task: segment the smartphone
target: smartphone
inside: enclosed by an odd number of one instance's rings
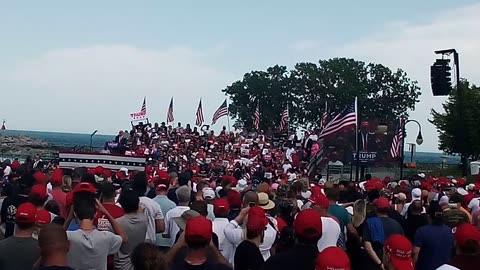
[[[255,202],[249,202],[249,207],[252,207],[256,205]]]

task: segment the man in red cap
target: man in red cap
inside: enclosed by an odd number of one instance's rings
[[[53,173],[50,178],[50,182],[52,186],[52,189],[50,193],[52,196],[53,200],[54,200],[59,204],[60,208],[60,213],[61,217],[66,218],[68,214],[67,212],[66,214],[66,193],[62,190],[63,180],[63,173],[62,169],[58,168],[53,171]]]
[[[348,256],[344,250],[338,247],[328,247],[321,252],[317,257],[316,262],[316,266],[315,270],[350,270],[351,268],[350,264],[350,260]]]
[[[0,269],[13,269],[24,270],[31,269],[40,256],[40,251],[38,247],[38,242],[31,236],[34,230],[37,211],[36,206],[28,202],[22,204],[16,209],[15,220],[16,225],[15,230],[15,234],[11,237],[0,241]]]
[[[215,219],[213,221],[213,231],[218,237],[219,249],[223,256],[229,260],[233,257],[234,247],[228,240],[225,236],[224,228],[229,224],[228,216],[230,209],[230,205],[228,200],[224,198],[218,198],[213,202]],[[234,263],[231,260],[230,263]]]
[[[152,199],[161,206],[162,213],[166,214],[172,209],[176,207],[177,205],[167,197],[169,184],[168,178],[168,174],[165,176],[161,176],[159,181],[157,181],[156,186],[156,197]],[[156,234],[156,245],[162,250],[166,250],[170,248],[170,239],[163,237],[163,234]]]
[[[264,236],[266,225],[267,227],[268,222],[265,211],[261,207],[257,206],[254,206],[249,209],[248,217],[246,225],[246,238],[237,248],[235,252],[234,259],[235,270],[260,270],[263,264],[264,264],[264,260],[259,248]]]
[[[188,219],[183,235],[169,252],[167,256],[170,258],[174,258],[177,252],[186,244],[188,249],[186,258],[172,266],[171,270],[207,269],[224,270],[232,269],[227,265],[229,264],[228,263],[215,246],[209,249],[209,246],[213,246],[212,241],[212,237],[213,233],[212,228],[212,222],[203,216],[197,216]],[[207,258],[208,250],[212,250],[216,261],[212,261]],[[226,263],[226,264],[219,263],[219,261]]]
[[[460,225],[454,229],[454,236],[456,243],[456,255],[448,265],[444,265],[437,269],[443,269],[445,270],[450,269],[473,270],[479,269],[480,263],[480,231],[473,224],[465,223]]]
[[[388,216],[391,206],[389,200],[384,197],[380,197],[373,202],[377,208],[377,217],[368,218],[364,227],[363,238],[365,249],[370,259],[368,262],[371,268],[373,269],[382,265],[382,256],[385,239],[392,235],[397,234],[403,235],[404,233],[403,229],[398,222]]]
[[[320,252],[327,247],[336,246],[341,232],[339,221],[334,217],[328,214],[329,202],[325,195],[318,193],[313,197],[309,199],[312,204],[311,208],[315,210],[321,214],[323,234],[317,245]]]
[[[413,270],[414,268],[412,256],[412,249],[413,247],[410,241],[404,236],[400,234],[393,234],[385,240],[384,249],[383,263],[381,265],[381,269],[392,270]]]
[[[298,213],[296,217],[293,225],[296,238],[296,245],[288,252],[277,254],[269,258],[265,263],[263,269],[267,270],[296,269],[315,269],[315,260],[319,252],[318,251],[317,244],[322,235],[323,231],[321,216],[318,212],[312,209],[306,209]]]

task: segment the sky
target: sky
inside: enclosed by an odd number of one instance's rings
[[[381,63],[393,69],[401,68],[414,80],[418,81],[422,94],[414,111],[410,112],[410,118],[421,122],[424,141],[417,151],[438,151],[438,140],[435,127],[428,122],[431,109],[441,110],[445,97],[433,97],[431,93],[429,67],[435,60],[434,50],[456,48],[460,55],[461,76],[480,85],[480,73],[476,64],[480,62],[480,2],[467,0],[341,1],[306,0],[302,1],[267,0],[221,1],[123,1],[119,0],[88,1],[14,1],[0,0],[0,119],[6,119],[8,129],[91,133],[98,129],[101,134],[112,134],[129,127],[129,113],[138,111],[145,95],[149,118],[153,121],[164,122],[170,97],[174,96],[175,122],[194,123],[198,100],[202,97],[205,117],[209,123],[213,113],[225,98],[221,90],[252,70],[263,70],[278,63],[291,68],[298,62],[314,62],[335,57],[347,57],[368,62]],[[412,123],[407,126],[407,143],[414,140],[419,128]],[[222,118],[216,126],[227,125],[227,120]]]

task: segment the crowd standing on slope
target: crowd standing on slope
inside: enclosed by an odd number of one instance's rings
[[[201,134],[188,126],[174,128],[163,125],[134,127],[133,132],[122,132],[101,151],[132,155],[145,155],[149,162],[144,172],[132,172],[125,168],[113,172],[101,167],[64,170],[51,163],[43,162],[39,156],[22,164],[18,160],[2,162],[0,171],[3,177],[0,217],[3,238],[0,242],[0,269],[195,269],[275,270],[286,269],[394,269],[398,270],[419,269],[477,269],[480,264],[480,179],[469,185],[462,179],[417,175],[404,180],[379,179],[367,174],[362,182],[330,182],[320,177],[306,177],[306,162],[318,149],[316,131],[299,140],[294,136],[283,138],[272,130],[257,133],[235,130],[229,133],[224,129],[218,136],[204,128]]]

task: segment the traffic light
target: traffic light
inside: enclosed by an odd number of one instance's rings
[[[449,64],[450,60],[448,59],[437,59],[431,67],[431,81],[432,91],[434,96],[443,96],[448,95],[452,88],[451,77],[451,68]]]

